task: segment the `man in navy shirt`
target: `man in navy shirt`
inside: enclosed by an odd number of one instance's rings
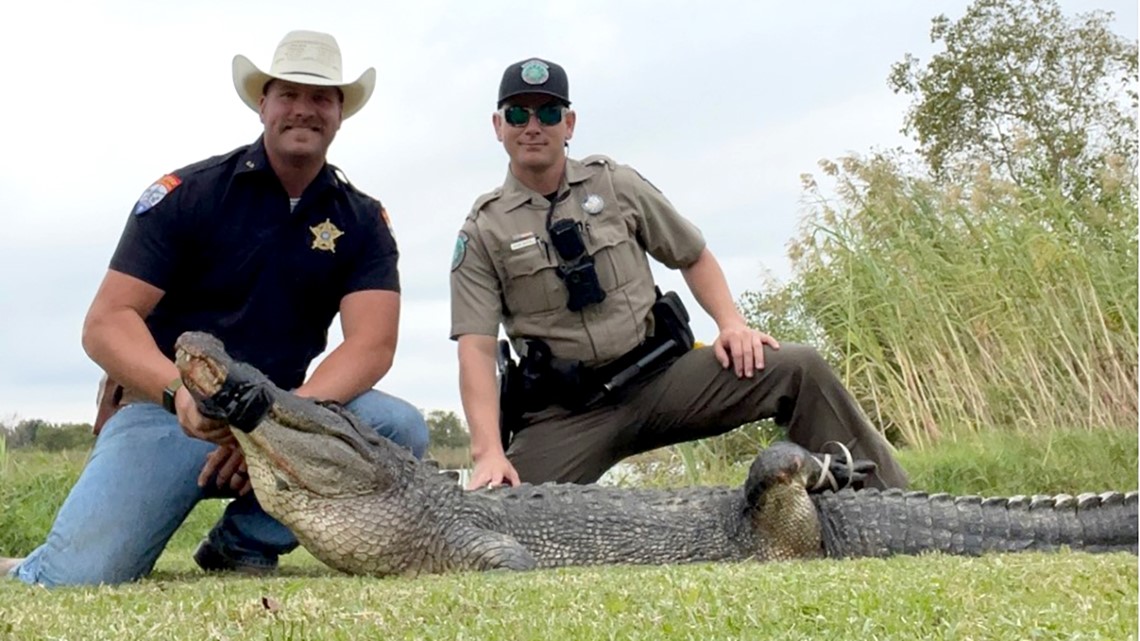
[[[28,583],[48,585],[119,583],[145,576],[188,513],[204,497],[237,496],[193,556],[204,570],[268,571],[298,543],[290,531],[262,510],[249,486],[241,453],[225,423],[200,416],[173,363],[174,341],[185,330],[199,330],[218,335],[232,355],[261,369],[278,385],[306,397],[341,402],[381,434],[423,456],[428,430],[420,412],[409,403],[372,389],[391,367],[396,344],[400,299],[396,247],[382,203],[356,190],[325,157],[343,119],[363,108],[375,85],[375,71],[370,68],[354,82],[342,82],[340,51],[332,35],[296,30],[283,38],[267,73],[239,54],[233,61],[234,84],[244,103],[259,113],[265,131],[255,143],[169,173],[147,188],[134,207],[84,324],[83,347],[108,374],[93,455],[58,515],[46,542],[23,560],[0,558],[0,569]],[[344,339],[305,379],[311,361],[326,349],[328,327],[339,312]]]

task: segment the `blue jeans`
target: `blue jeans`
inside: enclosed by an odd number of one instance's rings
[[[185,436],[175,418],[153,403],[136,403],[122,408],[105,424],[82,473],[59,512],[44,544],[35,549],[10,574],[26,583],[53,586],[85,584],[113,584],[136,580],[148,574],[173,534],[200,500],[223,497],[217,489],[197,487],[197,477],[215,444]],[[290,530],[263,511],[252,492],[233,500],[208,536],[212,544],[230,558],[267,566],[299,545]],[[381,435],[423,457],[428,445],[428,430],[422,414],[408,402],[372,389],[347,404],[348,409]]]

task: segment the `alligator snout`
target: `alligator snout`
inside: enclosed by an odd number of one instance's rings
[[[195,398],[199,400],[212,397],[221,389],[227,377],[228,369],[224,348],[219,340],[211,335],[199,332],[185,332],[176,340],[175,347],[176,352],[175,363],[178,368],[184,384]]]

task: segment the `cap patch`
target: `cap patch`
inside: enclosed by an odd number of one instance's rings
[[[541,85],[547,82],[550,77],[548,65],[542,61],[534,59],[523,63],[521,69],[521,77],[524,82],[530,85]]]
[[[181,179],[172,174],[167,174],[145,189],[133,208],[132,213],[136,215],[142,214],[156,205],[163,199],[181,183]]]

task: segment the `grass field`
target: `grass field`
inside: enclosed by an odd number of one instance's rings
[[[222,511],[221,501],[201,503],[170,543],[151,578],[127,586],[46,590],[0,580],[0,639],[361,639],[822,639],[1132,639],[1137,637],[1137,557],[1129,555],[1039,554],[974,558],[928,557],[758,564],[585,568],[515,574],[500,573],[384,579],[349,577],[330,571],[302,550],[285,557],[280,575],[265,579],[203,575],[189,559],[194,546]],[[961,493],[1005,494],[1136,488],[1137,435],[1133,430],[1059,433],[1032,440],[995,434],[920,453],[901,453],[917,487]],[[0,553],[26,553],[42,539],[59,504],[83,462],[80,452],[61,455],[9,451],[0,462]],[[732,467],[719,474],[732,483],[743,473]]]
[[[516,575],[498,573],[383,580],[334,576],[305,560],[291,559],[285,576],[264,580],[206,577],[170,560],[153,579],[126,587],[51,591],[6,585],[0,588],[0,639],[510,639],[515,640],[586,639],[1099,639],[1117,641],[1136,637],[1137,586],[1135,557],[1062,554],[1048,557],[1031,555],[962,559],[941,557],[775,564],[558,570]]]

